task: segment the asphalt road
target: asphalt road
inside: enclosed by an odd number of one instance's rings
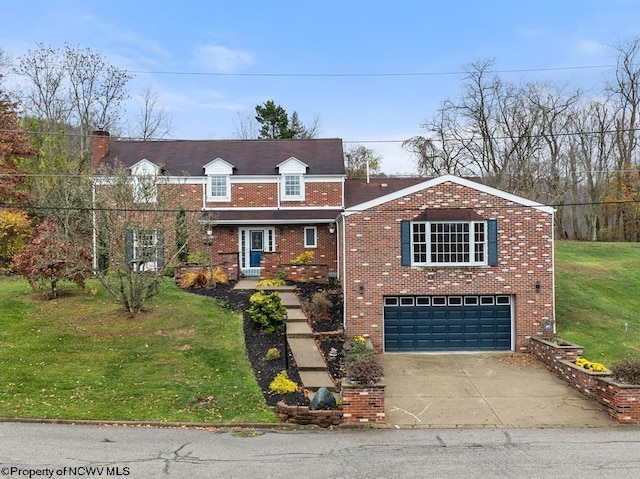
[[[267,430],[205,430],[134,427],[25,424],[21,423],[0,423],[0,478],[54,477],[207,478],[426,478],[604,478],[640,478],[640,427],[566,429],[455,429],[291,431]]]

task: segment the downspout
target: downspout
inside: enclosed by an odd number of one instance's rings
[[[554,337],[557,332],[556,327],[556,285],[555,274],[556,276],[555,267],[555,209],[551,216],[552,244],[552,302],[553,326],[553,331]]]
[[[94,275],[98,270],[98,264],[97,241],[97,229],[96,206],[96,190],[95,177],[92,180],[92,223],[93,229],[92,233],[93,249],[93,263]]]
[[[342,276],[340,279],[342,284],[343,294],[343,330],[346,332],[347,327],[346,326],[346,267],[346,247],[345,243],[346,235],[346,217],[343,212],[341,215],[341,220],[342,228],[340,228],[340,232],[342,245],[342,256],[343,260],[341,264],[342,270]]]

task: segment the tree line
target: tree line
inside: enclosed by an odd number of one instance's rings
[[[578,240],[640,241],[640,181],[638,135],[640,127],[640,36],[617,46],[614,76],[596,92],[588,92],[543,82],[512,83],[506,81],[493,71],[494,60],[479,61],[466,66],[460,94],[457,98],[444,100],[435,113],[422,125],[426,133],[404,141],[403,146],[415,156],[419,175],[435,176],[447,173],[464,176],[477,176],[490,185],[514,194],[557,207],[555,230],[557,237]]]

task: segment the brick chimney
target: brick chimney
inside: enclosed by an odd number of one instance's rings
[[[95,170],[100,164],[102,160],[106,157],[109,152],[110,148],[110,136],[108,132],[103,130],[97,130],[92,132],[92,165]]]

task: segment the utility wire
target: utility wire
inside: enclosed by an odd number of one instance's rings
[[[213,215],[221,211],[216,210],[161,208],[155,209],[131,207],[86,207],[40,206],[20,205],[4,203],[0,203],[0,208],[41,211],[57,210],[66,211],[93,212],[145,213],[177,213],[180,211],[187,213],[208,214]],[[565,203],[546,204],[540,203],[532,205],[522,205],[518,204],[489,206],[485,205],[474,207],[455,208],[462,210],[477,210],[530,209],[540,207],[547,207],[556,208],[576,206],[606,206],[636,204],[640,204],[640,199],[633,199],[629,200]],[[425,209],[418,207],[408,207],[406,208],[393,208],[385,209],[386,212],[398,212],[417,211],[421,212]],[[369,211],[369,209],[357,209],[336,207],[335,211],[364,212]]]

